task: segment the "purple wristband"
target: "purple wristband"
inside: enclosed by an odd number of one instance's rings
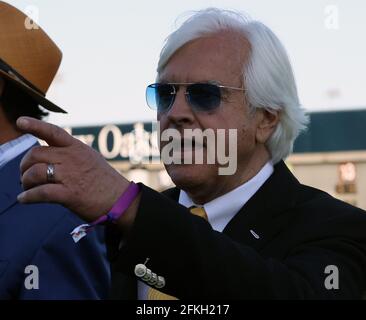
[[[133,182],[131,182],[126,190],[119,198],[112,208],[107,214],[102,216],[92,223],[91,226],[92,226],[103,223],[103,222],[108,221],[114,223],[119,219],[128,208],[135,199],[139,193],[140,189],[140,187],[136,184]]]
[[[86,236],[88,232],[90,232],[94,227],[107,221],[114,223],[119,219],[128,208],[138,195],[140,191],[140,186],[135,183],[131,181],[127,189],[119,198],[112,208],[107,214],[100,217],[97,220],[90,224],[83,224],[75,228],[71,233],[71,235],[75,243],[79,242],[82,238]]]

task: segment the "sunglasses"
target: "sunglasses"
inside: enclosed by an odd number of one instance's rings
[[[209,83],[155,83],[148,86],[146,90],[146,99],[147,103],[150,108],[159,112],[166,112],[174,105],[175,98],[180,86],[185,86],[186,88],[185,94],[187,103],[196,111],[210,111],[219,107],[222,99],[222,89],[227,89],[245,91],[245,89]]]

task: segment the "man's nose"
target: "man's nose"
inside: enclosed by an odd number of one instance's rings
[[[180,88],[176,94],[174,102],[172,106],[167,113],[167,117],[169,121],[173,123],[177,126],[180,126],[190,124],[195,121],[194,120],[194,115],[191,108],[188,104],[186,97],[185,90],[184,88]]]

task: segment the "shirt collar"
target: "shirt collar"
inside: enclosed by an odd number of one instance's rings
[[[0,145],[0,169],[4,166],[9,162],[14,159],[32,146],[37,143],[37,139],[33,136],[29,134],[25,134],[16,139],[10,141],[4,144]]]
[[[214,230],[222,232],[226,225],[247,202],[259,189],[271,175],[274,170],[272,162],[268,161],[262,168],[253,178],[231,191],[203,205],[208,217],[208,219]],[[180,190],[179,203],[187,207],[196,206],[192,200],[185,191]]]

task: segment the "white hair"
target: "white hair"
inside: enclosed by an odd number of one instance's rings
[[[292,68],[286,52],[281,42],[271,30],[262,23],[249,18],[245,15],[238,12],[213,8],[208,8],[195,13],[180,26],[176,31],[169,35],[161,52],[157,71],[159,75],[175,52],[190,41],[224,31],[235,31],[242,35],[250,42],[250,54],[248,60],[243,63],[243,83],[246,90],[246,98],[251,108],[265,108],[268,112],[280,110],[280,120],[274,132],[266,144],[274,164],[287,157],[292,151],[294,141],[301,131],[306,128],[308,118],[300,104]]]

